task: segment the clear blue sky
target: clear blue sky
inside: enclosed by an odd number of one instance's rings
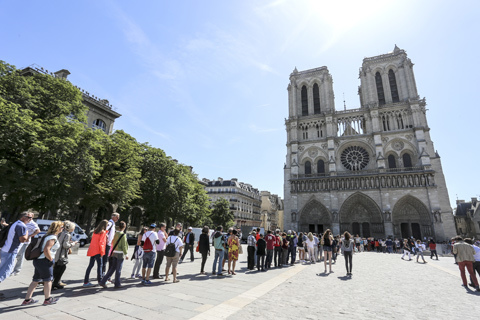
[[[427,99],[428,119],[434,144],[441,157],[452,206],[457,196],[461,199],[479,196],[478,143],[478,122],[480,1],[301,1],[108,1],[0,1],[0,59],[22,68],[35,63],[51,71],[67,68],[71,73],[68,80],[98,97],[108,99],[123,116],[116,121],[115,128],[124,130],[140,141],[165,150],[167,154],[185,164],[191,165],[200,178],[237,178],[261,190],[268,190],[283,197],[283,169],[286,152],[284,119],[288,116],[287,87],[291,71],[296,67],[300,70],[327,66],[333,76],[336,108],[343,109],[343,92],[349,109],[359,107],[357,89],[359,84],[358,71],[363,58],[389,52],[397,45],[406,51],[415,64],[414,68],[419,94]]]

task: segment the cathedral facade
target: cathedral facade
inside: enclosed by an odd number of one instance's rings
[[[301,231],[322,232],[328,228],[336,235],[346,231],[366,237],[390,237],[404,238],[412,236],[417,239],[432,238],[442,241],[455,235],[455,226],[439,155],[434,148],[426,118],[426,101],[418,96],[412,63],[405,51],[396,46],[393,52],[364,59],[359,76],[360,108],[341,111],[335,111],[332,77],[326,67],[302,71],[295,70],[291,73],[288,88],[289,117],[285,122],[287,134],[287,153],[284,171],[284,228]]]

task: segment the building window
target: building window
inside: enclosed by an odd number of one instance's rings
[[[305,173],[306,175],[310,175],[312,173],[311,169],[311,165],[310,161],[306,161],[305,164]]]
[[[396,164],[395,157],[394,155],[389,155],[388,158],[388,165],[390,169],[395,168],[396,168]]]
[[[93,122],[92,127],[94,129],[100,129],[104,131],[105,133],[106,131],[106,124],[103,120],[99,119],[98,119]]]
[[[382,80],[382,78],[379,72],[377,72],[375,76],[376,86],[377,90],[377,94],[379,102],[379,105],[384,105],[385,103],[385,98],[383,85]]]
[[[405,153],[405,155],[404,153],[402,157],[403,159],[403,164],[405,168],[411,168],[412,166],[411,156],[407,153]]]
[[[317,173],[320,174],[324,174],[325,172],[325,164],[323,160],[319,160],[317,163]]]
[[[390,69],[388,74],[390,86],[391,94],[393,103],[394,102],[399,102],[398,88],[397,87],[395,75],[394,71],[391,69]]]
[[[302,112],[302,116],[307,116],[308,114],[308,101],[307,90],[306,86],[303,86],[301,90],[301,98]]]
[[[319,87],[317,83],[315,83],[313,87],[313,91],[314,109],[314,114],[320,114],[321,109],[320,106],[320,100]]]

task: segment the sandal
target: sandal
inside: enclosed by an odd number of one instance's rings
[[[164,281],[169,281],[169,279],[167,278],[165,278]]]
[[[232,273],[232,275],[236,275],[236,273],[232,271],[231,275]]]
[[[181,281],[177,279],[176,278],[173,282],[173,283],[177,283]]]

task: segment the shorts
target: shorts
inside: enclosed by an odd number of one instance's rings
[[[152,252],[144,252],[143,259],[143,264],[142,268],[144,269],[149,268],[153,268],[154,266],[156,256],[156,252],[154,251],[150,251]]]
[[[332,252],[333,251],[331,246],[325,246],[324,244],[323,248],[325,252]]]
[[[298,247],[298,250],[301,251],[305,251],[305,248],[303,247]]]
[[[224,256],[223,260],[226,261],[228,261],[228,247],[225,251],[224,249]]]
[[[167,260],[166,264],[166,268],[170,268],[171,265],[173,267],[171,268],[176,268],[179,261],[179,252],[176,252],[175,256],[173,257],[166,257]]]
[[[35,282],[48,282],[53,280],[53,268],[54,262],[44,258],[41,259],[34,259],[33,261],[34,269],[34,273],[32,281]]]

